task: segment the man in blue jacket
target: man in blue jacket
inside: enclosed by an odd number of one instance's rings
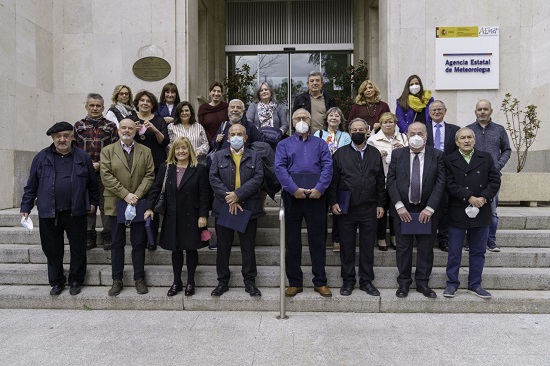
[[[86,271],[86,242],[87,214],[94,212],[99,202],[99,190],[91,158],[86,152],[73,145],[73,126],[67,122],[58,122],[47,131],[47,135],[52,137],[53,144],[39,152],[33,160],[28,181],[22,199],[20,213],[21,217],[27,219],[36,198],[39,218],[39,229],[42,248],[47,259],[48,273],[49,282],[52,287],[50,295],[59,295],[64,290],[66,281],[63,270],[64,242],[63,235],[65,231],[69,241],[71,255],[69,272],[70,294],[75,295],[80,294]]]

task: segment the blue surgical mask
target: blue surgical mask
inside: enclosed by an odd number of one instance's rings
[[[231,147],[235,150],[240,150],[242,147],[244,143],[244,138],[241,136],[232,136],[230,139],[230,143]]]

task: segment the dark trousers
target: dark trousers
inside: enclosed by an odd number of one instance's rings
[[[390,216],[388,221],[389,206],[391,201],[388,194],[386,194],[386,204],[384,208],[384,214],[379,220],[378,218],[377,237],[378,240],[385,240],[387,235],[386,229],[389,224],[390,236],[395,236],[395,232],[393,222],[393,218]]]
[[[103,225],[102,234],[103,237],[110,235],[111,231],[111,227],[109,217],[104,214],[104,187],[101,180],[99,172],[96,172],[96,179],[98,183],[100,192],[100,199],[98,208]],[[95,212],[92,214],[87,214],[87,228],[88,234],[94,238],[96,237],[96,230],[97,213]]]
[[[460,286],[459,274],[464,238],[467,235],[469,243],[469,261],[468,284],[468,288],[476,288],[481,286],[482,280],[482,274],[484,266],[487,242],[487,238],[489,234],[489,226],[464,229],[449,226],[449,245],[447,269],[446,269],[448,280],[447,285],[456,288]]]
[[[70,256],[69,283],[76,282],[83,285],[87,264],[86,249],[86,215],[76,216],[71,216],[70,211],[58,212],[56,218],[39,218],[39,230],[42,249],[47,259],[48,279],[51,286],[65,284],[66,280],[63,267],[64,247],[64,233],[66,231],[70,247]]]
[[[332,228],[331,235],[332,243],[339,243],[340,241],[339,229],[338,222],[339,215],[334,215],[333,213],[332,218]]]
[[[110,216],[111,227],[112,231],[112,245],[111,249],[112,275],[113,280],[122,280],[123,276],[126,238],[126,225],[123,223],[117,223],[117,216]],[[145,222],[132,222],[130,225],[130,239],[132,247],[132,260],[134,272],[134,280],[143,278],[145,274],[144,270],[145,256]]]
[[[396,234],[396,262],[399,273],[397,280],[399,286],[404,286],[409,287],[412,282],[412,270],[413,248],[414,239],[416,238],[417,246],[417,252],[415,276],[415,281],[417,286],[428,286],[429,278],[432,271],[434,257],[433,250],[433,245],[435,240],[437,227],[437,220],[432,222],[432,235],[403,235],[401,232],[401,221],[399,217],[394,217],[394,227]]]
[[[341,240],[340,245],[341,275],[344,284],[349,284],[354,285],[356,282],[355,259],[356,253],[356,236],[357,228],[359,228],[359,280],[360,284],[374,280],[373,261],[374,263],[374,245],[376,238],[377,226],[376,209],[376,205],[370,206],[350,206],[347,214],[340,215],[338,220]]]
[[[439,207],[441,213],[438,219],[437,232],[437,239],[439,244],[446,242],[448,243],[448,194],[445,192],[442,197]]]
[[[182,272],[184,259],[183,250],[172,251],[172,259],[173,275],[174,279],[173,283],[178,284],[182,283]],[[194,277],[198,263],[198,250],[186,250],[187,262],[187,284],[195,285]]]
[[[245,283],[255,284],[255,279],[257,275],[257,270],[255,252],[255,243],[257,228],[257,219],[251,219],[248,223],[244,233],[238,232],[240,243],[242,259],[242,275]],[[219,225],[216,220],[215,228],[217,237],[217,248],[216,267],[219,283],[227,286],[229,285],[230,275],[229,263],[235,230]]]
[[[282,191],[282,198],[284,202],[285,212],[285,228],[286,250],[285,254],[286,272],[290,287],[303,287],[303,273],[301,269],[302,247],[301,230],[302,220],[305,219],[307,230],[309,249],[312,263],[313,283],[316,286],[323,286],[327,285],[327,281],[325,269],[326,259],[326,224],[327,216],[325,194],[318,199],[296,199],[286,191]]]

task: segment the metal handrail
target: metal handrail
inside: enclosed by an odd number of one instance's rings
[[[285,225],[285,213],[284,204],[281,196],[279,215],[280,227],[280,313],[277,319],[281,320],[288,319],[288,316],[286,314],[286,306],[285,287],[286,283],[285,254],[286,248]]]

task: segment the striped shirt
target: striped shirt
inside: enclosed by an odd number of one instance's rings
[[[177,137],[187,137],[190,141],[197,155],[199,151],[204,155],[208,154],[209,149],[209,145],[204,127],[196,122],[191,124],[188,130],[186,130],[182,123],[176,124],[172,123],[168,125],[168,132],[170,140],[169,148],[171,145]]]

